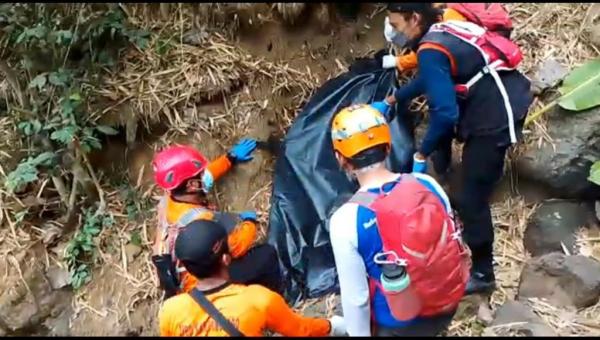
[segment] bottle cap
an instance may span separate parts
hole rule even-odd
[[[406,275],[406,271],[404,266],[400,266],[396,264],[383,264],[382,268],[382,272],[385,277],[391,279],[398,279]]]

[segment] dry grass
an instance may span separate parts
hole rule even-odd
[[[511,3],[507,5],[515,24],[514,38],[519,44],[524,54],[524,59],[520,67],[523,72],[530,77],[534,76],[537,68],[547,59],[554,59],[571,70],[594,58],[600,56],[598,49],[582,34],[588,23],[589,11],[591,4],[587,3]],[[527,128],[532,130],[528,135],[527,144],[534,145],[550,140],[545,132],[547,122],[546,118],[541,117]],[[554,91],[550,91],[536,100],[530,109],[530,115],[558,96]]]
[[[164,44],[163,40],[155,36],[150,47],[143,51],[132,49],[125,58],[122,69],[110,75],[102,89],[97,92],[115,104],[103,110],[104,114],[120,108],[119,104],[126,102],[133,107],[135,115],[144,120],[148,124],[160,121],[167,122],[169,127],[181,131],[199,127],[207,131],[226,128],[223,124],[215,125],[214,122],[219,120],[226,125],[230,122],[247,122],[247,111],[242,108],[251,104],[265,108],[269,104],[269,98],[293,93],[294,106],[286,108],[282,115],[290,121],[299,105],[310,95],[317,84],[316,78],[308,71],[294,69],[285,64],[268,62],[250,55],[219,33],[206,33],[198,46],[174,43],[163,56],[156,52],[158,44]],[[271,90],[262,101],[240,103],[234,93],[247,91],[263,83],[271,84]],[[208,117],[198,112],[197,105],[221,98],[225,101],[225,112],[215,112]]]

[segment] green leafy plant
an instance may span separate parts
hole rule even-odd
[[[590,169],[590,173],[588,179],[590,181],[595,184],[600,186],[600,161],[596,161],[591,167]]]
[[[89,282],[91,279],[91,274],[92,266],[95,260],[96,252],[96,245],[93,239],[99,235],[103,227],[111,226],[114,222],[111,216],[98,214],[89,209],[84,212],[84,216],[83,225],[68,244],[65,253],[65,260],[69,269],[70,273],[71,284],[74,289],[78,289]]]
[[[134,45],[138,48],[147,48],[149,33],[131,26],[122,10],[117,6],[102,7],[85,4],[57,4],[29,3],[25,4],[2,4],[0,10],[0,28],[9,35],[4,49],[15,66],[14,72],[25,82],[23,87],[26,101],[20,103],[9,103],[9,111],[15,119],[23,140],[28,146],[28,156],[6,177],[5,186],[11,191],[23,185],[37,181],[43,175],[50,175],[67,212],[73,213],[75,204],[81,201],[78,196],[91,192],[77,189],[82,178],[97,178],[85,155],[102,147],[102,135],[117,135],[116,129],[96,123],[97,115],[89,108],[94,101],[93,94],[104,68],[115,64],[114,58],[126,48]],[[103,201],[99,185],[95,185],[101,202]],[[51,158],[49,154],[60,156]]]
[[[116,64],[121,53],[127,48],[143,49],[148,46],[149,33],[132,26],[119,6],[88,4],[0,3],[0,28],[3,33],[2,61],[6,61],[0,72],[8,78],[9,73],[15,75],[17,85],[15,91],[21,93],[18,99],[7,102],[7,110],[17,126],[22,142],[26,146],[27,154],[6,178],[3,184],[13,193],[18,189],[37,190],[33,187],[36,181],[50,177],[51,184],[42,186],[44,190],[56,189],[45,193],[53,195],[57,191],[63,207],[58,213],[65,213],[66,220],[76,217],[77,211],[83,211],[83,223],[69,242],[64,257],[71,275],[71,284],[76,290],[90,281],[92,269],[97,257],[97,238],[103,227],[112,224],[112,218],[106,215],[102,188],[87,156],[91,151],[102,148],[102,136],[119,134],[114,128],[98,124],[97,120],[100,115],[94,110],[96,88],[102,84],[102,76],[107,69]],[[94,210],[86,209],[90,202],[89,198],[98,199],[100,204]],[[26,211],[18,216],[20,222],[28,215]],[[94,185],[89,185],[90,179]]]
[[[600,58],[587,62],[587,63],[573,70],[565,77],[559,90],[561,96],[534,113],[528,116],[525,123],[527,125],[558,104],[558,105],[564,109],[577,112],[592,108],[596,106],[600,105]]]
[[[122,184],[120,189],[121,197],[125,203],[125,211],[130,221],[134,221],[141,217],[141,218],[145,217],[146,213],[150,210],[151,204],[149,200],[140,197],[139,192],[125,183],[126,184]]]
[[[29,157],[20,163],[15,170],[8,174],[5,185],[10,192],[12,192],[17,188],[32,182],[38,180],[39,171],[38,168],[44,166],[48,167],[53,164],[54,154],[50,152],[45,152],[33,157]]]

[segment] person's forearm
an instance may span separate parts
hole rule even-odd
[[[398,56],[396,60],[397,62],[397,67],[399,71],[406,71],[411,70],[417,67],[417,56],[415,52],[408,52],[410,53],[404,55]]]
[[[325,319],[305,317],[295,312],[288,306],[283,298],[279,295],[274,293],[271,298],[267,312],[267,324],[268,328],[283,336],[294,337],[303,337],[307,336],[316,337],[321,337],[329,335],[331,330],[331,325],[329,321]]]
[[[230,252],[233,258],[238,258],[246,254],[253,245],[256,239],[257,231],[257,227],[255,222],[249,221],[242,221],[231,233],[228,238],[228,244]]]
[[[441,138],[451,132],[458,120],[458,106],[456,100],[456,93],[454,87],[454,82],[451,75],[451,67],[449,59],[443,52],[432,49],[427,49],[419,51],[419,67],[429,108],[429,126],[420,148],[420,153],[427,157],[436,148],[438,143]]]
[[[404,86],[400,87],[394,92],[393,97],[396,103],[403,103],[413,99],[422,94],[424,90],[423,87],[423,82],[419,74],[417,77]]]
[[[228,156],[225,154],[210,162],[207,169],[212,175],[214,181],[218,180],[222,177],[231,169],[233,165]]]
[[[419,152],[422,156],[427,157],[436,149],[441,138],[451,133],[454,127],[454,122],[450,121],[447,121],[442,118],[436,119],[431,119],[426,133],[422,141],[422,143],[419,149]]]

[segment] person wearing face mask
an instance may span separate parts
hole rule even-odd
[[[410,51],[406,54],[398,56],[390,54],[383,57],[382,60],[382,68],[392,68],[396,67],[400,72],[403,72],[415,69],[417,66],[417,56],[414,51]],[[403,33],[395,31],[389,22],[389,17],[386,16],[384,23],[384,34],[386,41],[393,44],[401,49],[407,47],[408,39]],[[461,13],[454,9],[450,8],[445,8],[443,9],[439,8],[438,12],[441,16],[440,20],[445,21],[452,20],[465,21],[466,19]]]
[[[257,217],[254,211],[243,212],[238,215],[216,212],[208,200],[207,194],[212,187],[214,182],[227,173],[234,165],[252,160],[252,152],[256,149],[257,141],[250,139],[243,139],[226,154],[209,163],[207,159],[197,150],[189,146],[171,146],[156,154],[153,161],[155,181],[165,192],[157,208],[158,224],[152,260],[157,270],[160,284],[165,292],[165,298],[184,292],[188,292],[195,286],[197,279],[186,271],[178,260],[174,251],[174,244],[180,229],[194,220],[214,220],[225,226],[229,234],[228,245],[233,260],[229,268],[232,282],[247,284],[261,284],[276,292],[281,292],[281,277],[275,248],[268,244],[253,246],[257,235]]]
[[[471,22],[448,21],[440,23],[438,13],[430,3],[388,3],[389,24],[407,37],[409,46],[417,51],[418,71],[417,77],[382,101],[371,104],[383,112],[387,112],[391,105],[405,105],[414,98],[422,94],[427,97],[429,124],[420,146],[414,156],[415,164],[423,165],[431,154],[435,172],[445,178],[450,168],[453,138],[465,144],[462,150],[462,186],[456,194],[457,209],[464,225],[464,237],[472,252],[473,264],[470,280],[465,293],[489,293],[495,289],[495,279],[493,267],[493,248],[494,234],[490,206],[490,199],[496,185],[502,178],[506,151],[522,138],[522,128],[532,101],[529,80],[516,69],[522,57],[519,48],[505,35],[488,30]]]

